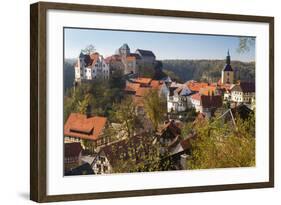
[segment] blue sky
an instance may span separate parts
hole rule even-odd
[[[249,52],[239,53],[237,49],[239,45],[239,37],[231,36],[202,35],[194,34],[185,34],[163,33],[142,32],[122,31],[102,30],[90,29],[65,28],[65,58],[75,58],[79,56],[81,50],[90,44],[94,45],[97,51],[105,57],[109,56],[115,53],[116,50],[125,43],[127,43],[133,53],[137,48],[148,50],[152,50],[158,60],[169,59],[224,59],[229,48],[232,61],[233,60],[248,61],[255,61],[255,45],[252,46]]]

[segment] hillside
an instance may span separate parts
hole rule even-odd
[[[225,60],[162,60],[163,67],[163,71],[168,74],[172,78],[184,82],[191,79],[201,81],[210,81],[214,82],[218,80],[221,76],[221,71],[225,64]],[[255,78],[255,62],[248,63],[237,61],[232,61],[231,64],[233,69],[237,69],[238,71],[236,75],[241,80],[253,81]],[[68,88],[72,87],[74,79],[74,69],[75,59],[66,59],[64,63],[64,92]]]
[[[163,60],[163,70],[170,75],[174,75],[174,78],[179,78],[183,82],[191,79],[201,81],[211,81],[216,82],[221,76],[221,71],[225,65],[225,60]],[[253,81],[255,78],[255,62],[249,62],[249,63],[237,61],[231,61],[232,69],[237,70],[236,74],[237,78],[241,80]]]

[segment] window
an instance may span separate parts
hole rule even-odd
[[[102,163],[106,162],[105,161],[105,158],[104,157],[100,157],[101,164]]]

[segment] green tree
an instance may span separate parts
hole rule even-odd
[[[87,108],[89,104],[90,100],[90,95],[88,94],[86,94],[83,100],[79,101],[78,102],[77,108],[78,112],[82,114],[86,114]]]
[[[158,126],[163,120],[164,120],[166,111],[166,103],[164,99],[160,96],[159,95],[157,90],[151,90],[145,95],[144,99],[144,103],[145,113],[152,123],[155,132],[156,130],[157,132]]]

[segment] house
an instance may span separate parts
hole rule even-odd
[[[222,71],[221,83],[224,84],[233,84],[234,82],[234,72],[231,65],[231,60],[230,56],[229,51],[228,51],[226,59],[226,64]]]
[[[203,113],[205,114],[207,118],[210,118],[213,114],[216,109],[222,106],[222,97],[218,95],[201,95],[200,93],[196,93],[191,96],[191,100],[193,107],[197,110],[195,111]]]
[[[82,147],[80,143],[81,142],[74,142],[72,143],[64,143],[64,170],[71,170],[71,169],[76,167],[80,165],[81,165]]]
[[[159,127],[157,132],[158,140],[159,141],[162,148],[162,153],[164,153],[168,147],[178,142],[181,138],[181,130],[178,124],[173,120],[166,122],[165,124]]]
[[[108,62],[103,58],[103,56],[96,52],[94,53],[88,54],[84,54],[82,51],[79,56],[75,65],[75,82],[79,82],[92,80],[97,79],[109,79],[110,74],[110,70]]]
[[[254,114],[254,111],[252,110],[244,104],[241,104],[231,109],[234,116],[238,116],[243,120],[245,120],[249,118],[250,116],[250,115]]]
[[[179,87],[175,87],[171,86],[169,95],[167,97],[167,111],[170,112],[181,112],[186,110],[187,108],[192,107],[191,99],[190,97],[194,92],[189,89],[188,86],[184,85],[180,85]]]
[[[107,118],[98,116],[94,116],[86,115],[78,113],[71,113],[68,118],[64,126],[64,137],[65,141],[77,142],[81,142],[84,140],[88,141],[93,143],[94,147],[96,147],[107,144],[111,141],[111,136],[108,136],[104,135],[104,130],[106,126],[107,120]]]
[[[155,63],[156,57],[153,52],[149,50],[138,49],[134,52],[139,55],[141,59],[141,63],[145,64],[148,63],[146,64],[151,64]]]
[[[236,85],[232,87],[231,92],[231,101],[233,102],[240,103],[251,104],[255,99],[255,83],[253,82],[241,82]]]
[[[145,160],[149,154],[153,151],[152,146],[152,139],[147,136],[140,135],[136,135],[128,139],[124,139],[116,141],[109,145],[102,147],[98,153],[97,153],[96,157],[91,166],[96,174],[106,174],[116,172],[120,172],[121,168],[123,173],[125,168],[122,161],[129,161],[132,163],[137,164],[141,162],[145,162]],[[125,172],[130,172],[129,167]]]
[[[160,92],[159,91],[163,83],[162,81],[157,80],[153,80],[150,78],[139,77],[137,78],[130,78],[130,79],[126,81],[126,86],[124,90],[126,95],[131,95],[135,104],[137,109],[137,113],[141,115],[144,115],[144,103],[145,97],[150,91],[154,90],[158,91],[158,92],[160,96]]]
[[[72,169],[71,170],[65,171],[65,175],[67,176],[78,175],[90,175],[95,174],[92,169],[91,165],[89,163],[85,163]]]
[[[133,83],[129,81],[126,81],[126,85],[124,90],[126,94],[131,95],[135,95],[137,91],[140,87],[140,84],[138,83]]]

